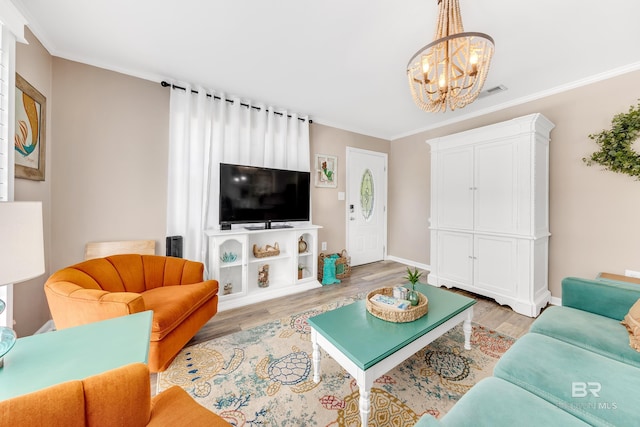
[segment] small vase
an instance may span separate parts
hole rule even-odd
[[[412,306],[416,306],[419,302],[420,301],[419,296],[417,291],[413,290],[409,290],[407,293],[407,299],[411,304]]]

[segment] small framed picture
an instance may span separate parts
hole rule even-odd
[[[15,109],[15,130],[14,139],[15,161],[15,177],[39,181],[45,181],[45,124],[46,98],[16,72]]]
[[[315,186],[318,187],[337,188],[337,157],[328,155],[316,154],[315,157]]]

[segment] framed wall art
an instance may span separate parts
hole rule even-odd
[[[315,186],[318,187],[337,188],[337,157],[328,155],[316,154],[315,157]]]
[[[44,181],[45,177],[45,124],[46,98],[16,72],[15,109],[15,133],[14,137],[15,157],[15,177],[25,179]]]

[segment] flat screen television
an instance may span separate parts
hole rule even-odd
[[[310,172],[305,172],[221,163],[220,168],[220,201],[219,220],[221,224],[255,223],[264,222],[266,228],[271,228],[271,222],[310,221]]]

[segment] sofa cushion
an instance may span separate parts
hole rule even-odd
[[[212,299],[218,293],[218,282],[211,280],[195,284],[175,286],[167,286],[155,288],[142,293],[142,297],[146,308],[154,311],[151,335],[151,341],[158,341],[162,339],[200,307]]]
[[[640,351],[640,298],[631,308],[628,314],[626,315],[621,323],[626,327],[629,333],[629,337],[630,347],[636,350],[636,351]]]
[[[490,377],[482,380],[472,387],[438,423],[429,415],[424,415],[414,427],[444,426],[449,427],[466,427],[489,426],[495,427],[556,426],[570,427],[575,426],[588,426],[588,424],[533,394],[507,381],[494,377]]]
[[[640,390],[640,369],[608,358],[577,346],[537,333],[529,333],[521,338],[503,355],[494,368],[494,375],[510,382],[542,398],[586,422],[595,426],[615,426],[640,425],[640,413],[638,409],[637,390]],[[585,329],[593,330],[594,326],[584,324]]]
[[[548,336],[583,348],[605,356],[640,368],[640,353],[629,347],[629,338],[628,333],[618,320],[569,307],[552,306],[546,309],[542,313],[531,326],[530,331]]]

